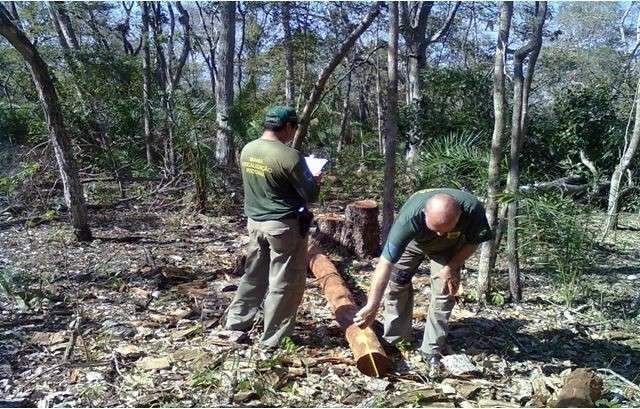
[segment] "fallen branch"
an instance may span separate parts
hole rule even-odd
[[[639,386],[621,375],[614,371],[608,368],[601,368],[596,370],[601,373],[606,373],[612,375],[622,381],[633,389],[639,392],[640,392],[640,386]]]
[[[74,321],[69,326],[70,339],[65,351],[63,358],[63,362],[68,362],[74,350],[82,321],[82,317],[81,314],[78,314]]]

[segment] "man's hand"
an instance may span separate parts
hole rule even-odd
[[[353,322],[361,328],[364,329],[370,326],[374,321],[380,305],[371,305],[367,303],[361,310],[357,312],[354,318]]]
[[[459,268],[455,270],[448,266],[444,266],[438,274],[438,277],[442,280],[443,288],[443,295],[448,295],[455,296],[458,291],[460,283],[460,273]]]

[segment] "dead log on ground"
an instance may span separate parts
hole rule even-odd
[[[553,407],[594,407],[597,400],[601,397],[602,391],[602,379],[589,368],[578,368],[569,374],[564,385],[560,391],[557,400],[550,405]]]

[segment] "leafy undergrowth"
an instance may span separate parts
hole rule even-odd
[[[0,397],[25,406],[297,406],[405,406],[420,405],[468,407],[542,405],[551,400],[562,384],[562,377],[576,366],[599,369],[604,381],[604,393],[599,406],[640,406],[639,392],[619,377],[637,383],[640,378],[640,340],[637,335],[640,306],[640,219],[636,216],[624,217],[615,238],[597,249],[599,262],[583,279],[582,294],[568,310],[549,274],[540,270],[525,270],[525,301],[518,305],[504,304],[506,277],[497,276],[493,304],[479,311],[472,301],[475,275],[473,259],[463,281],[464,290],[452,316],[449,342],[454,353],[467,355],[479,371],[464,377],[429,380],[415,352],[427,313],[429,276],[420,273],[416,278],[415,343],[393,354],[394,372],[383,379],[368,378],[357,371],[345,340],[313,279],[309,277],[295,332],[275,354],[264,354],[253,343],[261,328],[257,324],[247,340],[234,333],[220,332],[219,324],[237,285],[236,261],[247,241],[243,220],[237,217],[211,217],[183,215],[173,212],[148,213],[129,208],[91,214],[96,241],[76,244],[67,223],[55,221],[33,227],[16,226],[0,231],[0,367]],[[376,260],[353,260],[333,256],[361,303]]]

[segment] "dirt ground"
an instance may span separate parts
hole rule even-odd
[[[477,369],[469,374],[428,380],[416,353],[427,309],[429,280],[426,263],[414,282],[417,308],[414,313],[417,342],[392,353],[393,372],[380,380],[358,373],[346,342],[313,278],[309,278],[295,333],[274,355],[266,355],[253,343],[260,330],[259,323],[248,339],[240,334],[221,332],[219,326],[238,281],[235,266],[247,238],[242,218],[181,215],[173,212],[148,212],[131,206],[91,214],[95,241],[81,244],[73,241],[69,225],[61,220],[30,226],[19,225],[0,230],[0,271],[6,286],[14,290],[0,295],[0,405],[55,407],[92,406],[153,406],[157,407],[228,406],[380,406],[493,407],[545,406],[552,401],[572,368],[593,367],[605,382],[599,406],[640,406],[640,338],[637,331],[640,318],[640,216],[625,215],[615,237],[597,249],[599,263],[582,276],[584,292],[571,309],[565,306],[547,271],[526,269],[524,275],[524,303],[503,305],[499,291],[494,304],[479,310],[468,295],[475,284],[474,260],[468,264],[463,280],[464,293],[453,313],[449,340],[453,354],[465,354]],[[332,255],[359,301],[363,301],[375,260],[356,260]],[[499,289],[507,277],[498,276],[494,278]]]

